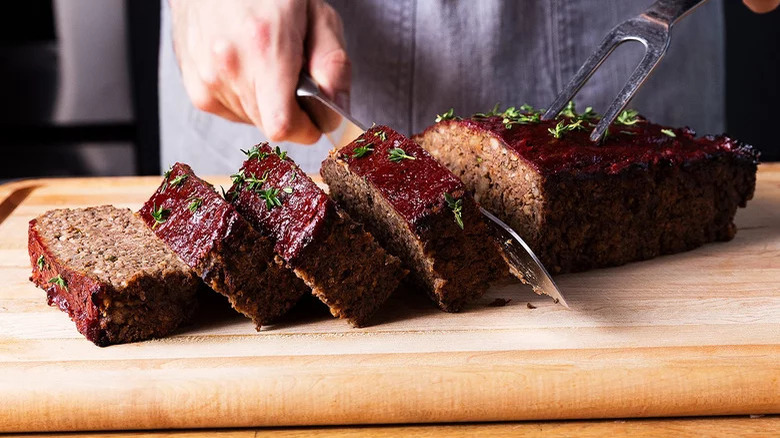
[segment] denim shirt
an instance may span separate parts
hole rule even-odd
[[[453,107],[457,114],[467,115],[487,110],[500,102],[502,107],[527,103],[541,108],[549,104],[613,26],[647,8],[651,0],[329,0],[330,4],[343,16],[348,52],[353,64],[351,110],[359,120],[388,125],[405,134],[415,134],[432,123],[436,114]],[[674,26],[671,46],[664,59],[630,104],[652,120],[674,126],[690,126],[702,134],[723,132],[725,121],[724,31],[721,0],[712,0]],[[161,134],[161,164],[164,168],[176,161],[188,162],[200,174],[224,174],[236,171],[243,158],[239,150],[266,139],[254,126],[234,123],[195,109],[187,98],[173,51],[167,2],[163,2],[159,70]],[[574,99],[579,109],[590,106],[601,113],[619,91],[644,52],[640,43],[626,43],[618,48]],[[317,172],[331,145],[324,137],[314,147],[281,143],[305,171]]]

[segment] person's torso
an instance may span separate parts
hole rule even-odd
[[[451,108],[463,115],[489,110],[496,102],[505,107],[527,103],[539,107],[547,106],[612,26],[642,11],[651,1],[599,0],[580,1],[560,0],[532,1],[490,0],[473,1],[423,0],[365,1],[329,0],[343,17],[348,50],[353,66],[352,113],[363,122],[387,124],[406,134],[417,133],[433,122],[435,115]],[[720,133],[724,126],[724,66],[723,19],[719,0],[704,5],[674,27],[670,51],[630,105],[657,122],[677,126],[688,125],[702,133]],[[160,78],[162,164],[187,160],[200,173],[222,173],[234,171],[241,161],[239,150],[264,139],[255,127],[228,122],[194,109],[187,100],[171,48],[168,11],[163,12]],[[590,106],[603,111],[614,97],[644,53],[639,43],[621,45],[575,98],[579,108]],[[314,147],[285,144],[291,155],[306,171],[316,172],[330,145],[324,139]]]

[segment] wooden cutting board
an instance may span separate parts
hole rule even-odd
[[[0,431],[124,429],[440,422],[780,413],[780,165],[761,165],[755,198],[737,216],[738,234],[732,242],[711,244],[690,252],[614,268],[556,277],[573,308],[568,311],[520,284],[495,288],[460,314],[443,314],[414,292],[393,296],[372,327],[356,330],[313,305],[299,307],[283,322],[257,333],[249,321],[223,308],[210,309],[172,338],[100,348],[83,339],[65,314],[45,304],[45,293],[28,282],[30,270],[26,247],[27,221],[49,209],[109,203],[136,210],[159,182],[159,178],[32,179],[0,186]],[[512,299],[505,307],[490,306],[496,298]],[[226,185],[226,177],[211,180]]]

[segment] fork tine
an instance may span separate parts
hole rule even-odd
[[[648,43],[646,53],[631,75],[629,79],[617,96],[610,105],[597,125],[590,135],[590,140],[595,142],[600,139],[617,116],[625,107],[638,89],[653,71],[665,53],[669,42],[668,37],[665,42]]]
[[[549,120],[555,117],[575,95],[616,47],[623,42],[618,33],[619,26],[610,31],[605,37],[596,51],[590,55],[586,61],[580,68],[575,75],[558,95],[555,100],[542,117],[542,120]]]

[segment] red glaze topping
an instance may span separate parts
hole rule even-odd
[[[345,161],[352,172],[370,182],[389,202],[402,217],[411,225],[416,225],[423,218],[435,212],[441,211],[446,204],[444,192],[459,198],[465,190],[462,182],[446,168],[437,162],[431,155],[415,142],[386,126],[375,126],[339,151],[339,158]],[[404,153],[414,159],[401,157],[396,161],[390,160],[391,150],[401,148]],[[372,148],[361,155],[359,148]]]
[[[232,205],[221,197],[210,184],[196,176],[188,165],[176,162],[157,190],[138,212],[143,221],[180,256],[182,260],[190,266],[195,267],[200,261],[214,246],[218,242],[230,233],[234,224],[242,219]]]
[[[645,166],[665,162],[676,164],[693,161],[720,154],[735,154],[751,160],[756,160],[756,152],[749,146],[725,136],[708,136],[696,138],[694,131],[688,128],[671,129],[650,122],[638,115],[636,124],[626,125],[615,122],[609,127],[609,135],[599,143],[590,142],[589,136],[598,119],[591,119],[583,123],[584,128],[565,132],[557,139],[549,131],[562,121],[566,124],[573,122],[571,118],[560,116],[555,120],[515,124],[509,129],[504,125],[502,115],[440,122],[458,124],[477,131],[489,133],[501,140],[520,157],[524,159],[543,174],[567,173],[601,173],[616,174],[634,165]],[[427,129],[435,129],[436,124]],[[665,134],[662,130],[674,135]]]
[[[278,149],[272,150],[266,142],[252,148],[238,175],[234,175],[234,184],[226,197],[231,200],[241,214],[261,233],[271,238],[275,243],[275,252],[287,261],[293,263],[307,245],[313,241],[323,227],[329,212],[335,211],[335,204],[286,154]]]
[[[92,342],[100,346],[107,345],[108,341],[104,332],[100,327],[100,311],[93,300],[98,299],[105,289],[99,282],[85,275],[59,263],[47,250],[42,237],[38,232],[37,219],[32,219],[29,224],[28,234],[29,242],[28,250],[33,268],[31,279],[36,285],[46,291],[48,305],[56,304],[60,309],[68,314],[75,324],[79,332]],[[48,282],[53,278],[59,275],[65,280],[67,288]],[[37,261],[40,256],[44,257],[43,269],[38,268]]]

